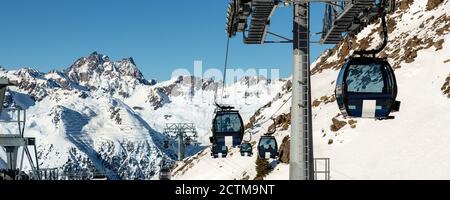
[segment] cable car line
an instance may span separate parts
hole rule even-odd
[[[289,101],[290,100],[292,99],[292,95],[290,95],[276,111],[268,118],[264,121],[259,123],[262,124],[263,124],[269,121],[270,120],[274,120],[274,119],[277,114]]]
[[[220,170],[216,170],[222,173],[223,174],[228,177],[233,178],[233,176],[237,176],[237,174],[235,174],[235,173],[231,171],[231,174],[226,173],[229,171],[226,171],[226,169],[219,167],[217,168]],[[210,162],[213,160],[205,159],[206,163],[213,167],[217,167],[217,164],[221,165],[220,164],[220,163],[216,163]],[[221,163],[223,164],[225,164],[225,162]],[[231,167],[231,168],[235,169],[232,167]]]
[[[274,116],[285,106],[287,102],[289,102],[290,99],[291,101],[292,95],[290,95],[289,98],[287,98],[283,104],[278,108],[270,118],[276,117]]]
[[[217,103],[216,98],[215,101],[216,109],[214,113],[214,117],[212,123],[212,135],[210,138],[210,142],[212,143],[211,150],[211,156],[214,158],[226,156],[228,155],[228,146],[233,146],[233,147],[241,145],[244,134],[244,124],[241,116],[238,110],[231,106],[226,105],[222,105],[225,92],[226,76],[229,55],[230,45],[230,37],[228,37],[225,55],[224,71],[223,76],[222,85],[221,104]],[[215,94],[215,99],[217,96]]]
[[[228,37],[227,40],[226,51],[225,55],[225,59],[223,75],[222,86],[221,103],[223,103],[223,99],[225,90],[226,78],[227,69],[229,53],[230,43],[230,37]]]
[[[227,162],[223,162],[220,164],[224,164],[222,165],[227,166],[237,171],[240,171],[244,168],[234,162],[232,159],[227,159]],[[231,172],[234,174],[236,173]]]

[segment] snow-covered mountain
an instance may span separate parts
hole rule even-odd
[[[93,168],[105,172],[112,179],[156,179],[162,157],[176,158],[175,145],[167,150],[163,148],[163,131],[166,123],[189,122],[194,123],[199,134],[200,147],[188,147],[188,158],[183,162],[178,162],[173,170],[173,179],[255,179],[256,155],[248,158],[239,156],[239,149],[231,149],[227,159],[214,159],[210,158],[209,140],[211,124],[215,107],[214,102],[216,88],[221,88],[221,84],[209,79],[188,76],[178,77],[159,83],[144,78],[132,58],[114,61],[104,55],[95,52],[78,60],[64,71],[40,72],[30,68],[9,71],[2,68],[0,75],[19,82],[19,87],[10,87],[5,103],[7,107],[19,106],[27,110],[26,136],[37,138],[40,163],[42,168],[57,168],[68,174],[80,174]],[[355,38],[348,38],[334,48],[324,52],[318,60],[313,63],[313,78],[312,82],[314,147],[316,157],[331,158],[331,179],[448,179],[450,130],[450,42],[450,2],[437,0],[402,0],[396,13],[389,16],[389,44],[381,56],[387,57],[395,69],[399,90],[398,98],[402,103],[401,111],[395,114],[395,120],[343,119],[335,102],[334,93],[335,82],[339,68],[354,49],[372,47],[380,42],[377,24],[368,26]],[[273,129],[279,144],[286,150],[290,127],[290,102],[291,82],[287,80],[268,80],[262,77],[247,77],[225,87],[225,97],[218,102],[234,105],[240,111],[247,128],[246,132],[252,135],[252,143],[256,144],[260,136]],[[264,179],[288,179],[288,152],[284,151],[281,162],[274,160],[270,163],[275,169]],[[16,126],[0,124],[2,129],[11,132],[17,131]],[[0,167],[4,166],[5,153],[0,149]],[[276,117],[275,124],[270,118]]]
[[[37,138],[39,160],[41,168],[60,168],[61,173],[74,174],[92,171],[94,169],[104,172],[112,179],[152,179],[159,169],[162,157],[176,158],[176,148],[165,150],[163,146],[163,132],[166,123],[186,122],[195,124],[199,135],[200,147],[188,147],[187,152],[192,154],[208,145],[209,132],[215,107],[214,102],[216,88],[221,89],[221,83],[188,76],[175,78],[158,84],[155,80],[147,81],[137,67],[132,58],[113,61],[105,55],[94,52],[88,56],[79,59],[66,70],[44,73],[28,68],[10,71],[2,69],[0,76],[19,81],[18,87],[10,87],[8,91],[5,106],[10,107],[19,106],[27,110],[26,136]],[[242,111],[242,115],[247,118],[257,109],[280,94],[276,93],[285,84],[285,80],[268,80],[262,77],[246,77],[241,80],[231,84],[225,88],[224,97],[221,102],[236,106]],[[5,129],[10,133],[14,133],[18,128],[9,124]],[[0,165],[4,165],[5,154],[0,149]]]
[[[389,36],[389,44],[379,56],[387,58],[395,69],[399,90],[398,98],[402,103],[401,111],[393,114],[395,119],[382,121],[370,119],[343,119],[335,102],[334,91],[335,83],[340,67],[356,48],[373,48],[380,43],[379,24],[374,24],[367,27],[355,38],[347,38],[335,47],[323,53],[312,65],[314,75],[312,79],[314,151],[315,157],[331,159],[331,179],[450,179],[450,174],[447,170],[450,164],[450,94],[450,0],[404,0],[399,2],[399,6],[396,12],[388,16]],[[205,151],[188,160],[186,165],[181,165],[175,168],[174,179],[254,179],[256,175],[256,155],[250,158],[240,157],[238,149],[231,149],[232,155],[225,159],[210,159],[208,148]],[[290,128],[290,93],[283,93],[281,97],[269,103],[257,111],[251,121],[253,126],[246,131],[253,133],[253,144],[256,144],[260,136],[275,126],[277,130],[275,135],[279,144],[287,144]],[[285,153],[280,162],[275,160],[270,163],[274,168],[265,179],[288,179],[289,168]],[[274,115],[278,116],[275,124],[270,118]],[[319,161],[318,168],[323,170],[323,164]]]

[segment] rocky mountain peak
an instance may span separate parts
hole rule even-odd
[[[130,85],[134,87],[139,84],[149,85],[149,82],[144,77],[140,70],[137,67],[133,58],[128,58],[117,61],[113,61],[107,56],[96,52],[94,52],[86,57],[83,57],[79,59],[72,65],[65,72],[71,81],[81,85],[94,89],[107,87],[106,90],[115,90],[123,81],[123,85]]]

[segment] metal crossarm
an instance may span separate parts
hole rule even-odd
[[[339,43],[342,39],[343,34],[349,32],[353,32],[359,28],[362,23],[367,23],[368,20],[364,19],[370,19],[372,15],[376,13],[376,10],[373,10],[376,4],[376,0],[356,0],[351,2],[340,2],[328,3],[325,8],[325,16],[323,20],[324,25],[323,28],[323,33],[321,43],[326,44],[335,44]]]
[[[252,4],[252,12],[251,16],[250,27],[244,41],[247,44],[263,44],[267,33],[268,27],[270,24],[270,20],[277,6],[277,2],[273,0],[255,0]]]
[[[192,140],[196,140],[198,138],[198,134],[196,130],[195,125],[192,123],[166,123],[166,127],[164,130],[164,135],[168,138],[176,140],[178,140],[178,161],[182,161],[185,157],[185,147],[184,140],[188,138]]]

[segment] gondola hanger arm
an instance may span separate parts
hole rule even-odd
[[[387,46],[388,40],[388,33],[386,19],[386,10],[385,12],[386,4],[386,0],[381,0],[379,8],[379,15],[381,19],[382,30],[383,36],[383,40],[382,44],[378,47],[374,49],[370,50],[363,50],[355,51],[355,54],[357,54],[361,56],[366,55],[373,55],[371,56],[375,57],[375,55],[379,53]]]

